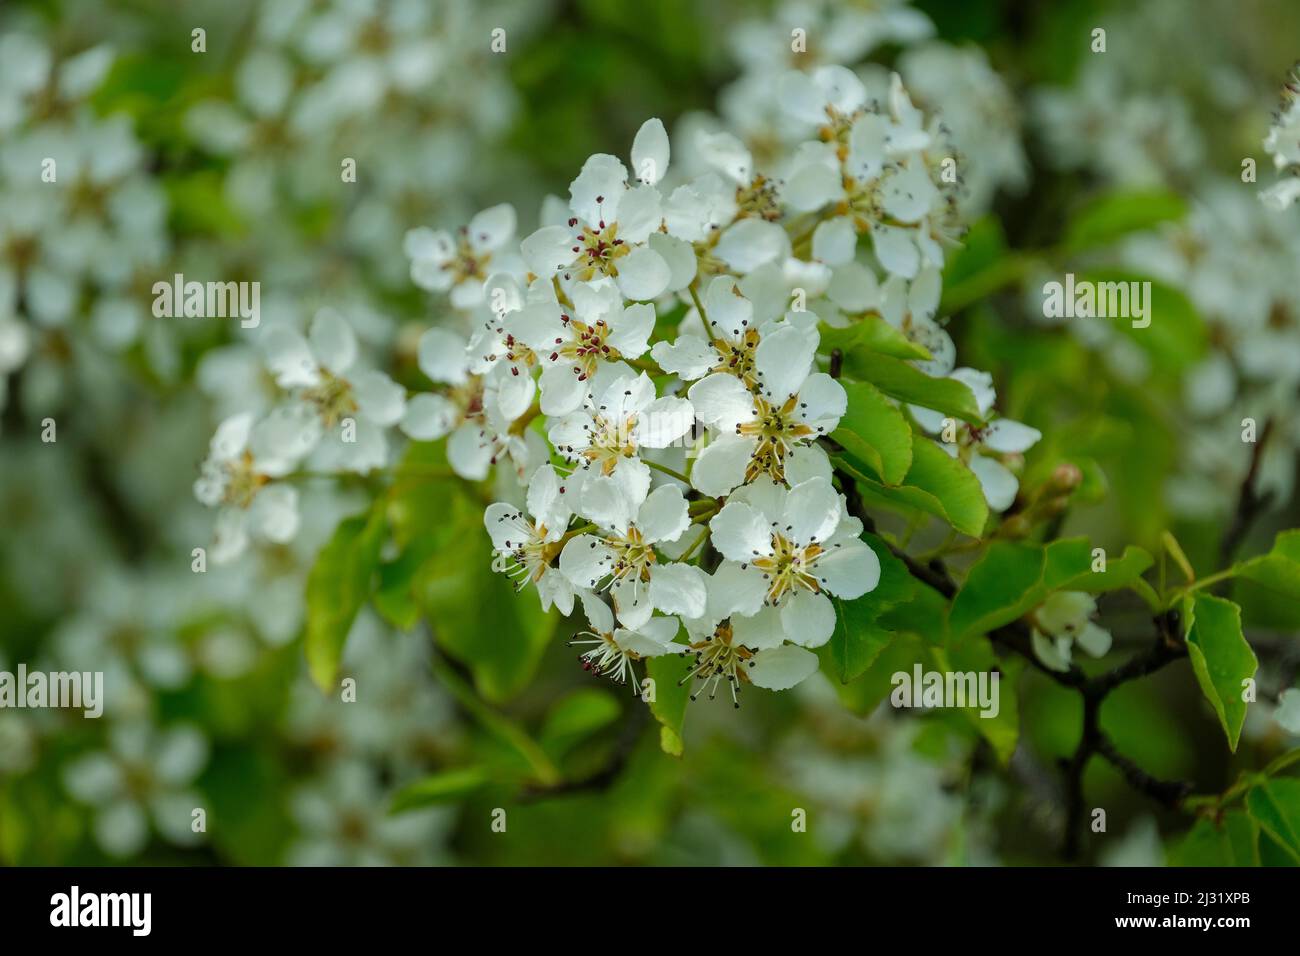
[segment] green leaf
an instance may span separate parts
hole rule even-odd
[[[649,704],[652,713],[661,725],[661,747],[665,753],[680,757],[684,751],[683,727],[690,691],[690,682],[682,682],[692,665],[692,659],[682,655],[665,655],[650,658],[647,663],[647,675],[654,680],[655,697]]]
[[[860,351],[853,354],[850,361],[846,361],[846,369],[857,379],[868,381],[887,395],[900,401],[918,405],[976,424],[984,424],[973,393],[967,385],[952,378],[938,378],[925,374],[906,361],[879,353]]]
[[[933,442],[927,439],[914,441],[912,464],[901,485],[894,487],[885,485],[871,477],[864,468],[856,467],[851,458],[840,457],[833,460],[834,465],[859,481],[859,489],[868,503],[900,507],[905,510],[926,512],[947,522],[959,531],[972,536],[980,536],[988,517],[988,508],[979,481],[965,465],[945,453]]]
[[[1019,737],[1019,711],[1016,685],[1020,664],[1013,660],[1003,661],[999,660],[989,640],[981,636],[969,637],[946,648],[937,646],[930,649],[935,666],[940,673],[974,673],[978,679],[981,674],[988,674],[989,688],[992,693],[992,674],[997,673],[996,697],[991,693],[990,712],[995,701],[997,713],[985,713],[976,701],[971,701],[961,710],[975,730],[989,742],[1002,765],[1007,765],[1015,751]]]
[[[459,800],[485,785],[490,780],[485,769],[478,766],[470,766],[433,774],[404,787],[394,795],[390,809],[393,814]]]
[[[1093,571],[1092,549],[1086,537],[1055,540],[1045,547],[1031,544],[994,541],[971,569],[961,589],[954,599],[949,623],[954,635],[959,637],[971,633],[985,633],[1016,620],[1042,603],[1052,592],[1065,590],[1098,593],[1131,586],[1152,563],[1151,555],[1139,548],[1129,546],[1120,558],[1107,562],[1105,571]]]
[[[927,360],[932,357],[930,352],[923,347],[909,340],[901,330],[896,328],[877,315],[863,314],[846,327],[837,328],[824,324],[820,325],[820,351],[827,353],[838,348],[842,353],[847,366],[852,372],[856,360],[855,356],[859,350],[875,352],[905,360]]]
[[[383,506],[378,503],[369,512],[349,518],[340,523],[329,543],[321,551],[309,575],[306,590],[306,654],[310,672],[316,683],[327,692],[333,689],[347,636],[358,612],[369,594],[371,581],[377,567],[386,527]]]
[[[1067,227],[1062,249],[1067,255],[1084,250],[1108,245],[1129,234],[1149,229],[1164,222],[1179,220],[1186,214],[1186,203],[1177,193],[1161,190],[1130,191],[1124,190],[1105,194],[1088,203],[1075,214]]]
[[[1182,867],[1196,866],[1205,867],[1243,867],[1260,865],[1258,842],[1259,828],[1247,813],[1241,810],[1232,810],[1225,813],[1220,824],[1208,818],[1200,818],[1171,854],[1170,865]]]
[[[1196,593],[1184,602],[1187,631],[1186,641],[1191,662],[1202,691],[1219,717],[1231,748],[1235,753],[1248,705],[1242,700],[1243,682],[1255,674],[1258,662],[1242,632],[1240,610],[1233,602],[1203,593]]]
[[[538,742],[553,760],[558,760],[575,746],[616,720],[621,712],[620,706],[611,693],[600,688],[585,688],[573,692],[556,703],[548,713]]]
[[[1251,789],[1246,798],[1247,809],[1263,830],[1286,851],[1296,862],[1300,864],[1300,778],[1270,778]]]
[[[507,577],[491,571],[490,547],[480,521],[471,527],[463,527],[454,547],[443,548],[427,560],[419,572],[414,586],[418,601],[424,609],[438,644],[472,670],[477,688],[490,701],[501,702],[517,694],[531,679],[559,619],[554,612],[543,612],[535,589],[517,593]]]
[[[949,621],[953,636],[960,637],[974,633],[986,633],[1014,621],[1040,604],[1043,596],[1044,548],[1004,541],[993,541],[983,556],[971,569],[965,581],[953,601]]]
[[[414,583],[421,568],[442,544],[431,535],[414,541],[396,560],[385,563],[380,567],[379,585],[372,599],[373,606],[388,622],[401,631],[410,631],[418,622],[422,610],[414,595]]]
[[[1300,529],[1279,532],[1269,553],[1239,563],[1234,567],[1238,579],[1237,594],[1252,623],[1267,627],[1290,628],[1300,627]]]
[[[848,398],[847,410],[832,438],[849,452],[867,464],[887,485],[897,485],[903,481],[912,463],[913,453],[912,429],[902,412],[872,385],[864,382],[843,382]]]
[[[1130,587],[1154,563],[1151,554],[1138,546],[1129,545],[1118,559],[1107,559],[1104,571],[1092,571],[1091,551],[1085,539],[1077,539],[1085,542],[1084,547],[1088,552],[1087,570],[1080,571],[1073,576],[1054,585],[1057,590],[1077,590],[1095,594]],[[1054,546],[1065,542],[1053,542]]]
[[[876,553],[881,565],[880,581],[874,590],[855,600],[834,599],[836,610],[836,626],[830,641],[836,673],[843,684],[860,677],[893,638],[895,632],[876,623],[883,611],[910,600],[915,590],[915,584],[903,563],[895,557],[881,539],[870,534],[862,536]]]

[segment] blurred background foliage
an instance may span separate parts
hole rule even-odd
[[[102,669],[135,699],[127,716],[90,721],[58,712],[0,712],[0,861],[10,864],[273,864],[289,862],[528,864],[1036,864],[1056,861],[1062,812],[1056,764],[1072,752],[1081,727],[1078,698],[1029,669],[1008,696],[1010,758],[962,712],[902,713],[883,706],[889,674],[918,660],[919,644],[902,638],[857,682],[811,681],[792,694],[750,695],[743,710],[686,701],[673,687],[681,662],[655,663],[661,694],[652,716],[623,689],[592,681],[565,643],[577,625],[542,614],[492,571],[478,491],[453,480],[419,478],[441,452],[415,446],[385,498],[397,550],[385,555],[377,594],[355,623],[341,671],[358,682],[355,704],[324,696],[305,678],[301,600],[336,600],[336,588],[313,595],[305,573],[340,518],[365,507],[357,488],[309,485],[323,517],[291,548],[271,549],[242,570],[190,574],[190,549],[208,530],[189,488],[225,399],[210,354],[238,342],[228,325],[195,323],[180,332],[161,361],[145,335],[99,366],[58,334],[41,342],[42,355],[68,376],[48,405],[13,379],[0,442],[0,663]],[[20,0],[0,8],[0,29],[36,32],[62,53],[108,42],[118,56],[88,105],[97,116],[128,115],[167,202],[168,266],[235,279],[276,277],[289,309],[352,302],[380,317],[370,343],[395,348],[398,379],[416,377],[410,335],[438,319],[437,306],[406,280],[400,235],[417,223],[452,227],[478,208],[514,201],[526,235],[547,192],[562,195],[587,154],[624,151],[646,116],[660,116],[671,131],[686,114],[711,110],[739,68],[728,42],[738,21],[770,16],[773,3],[562,0],[511,10],[508,54],[489,56],[487,30],[505,5],[433,0],[435,16],[473,21],[443,42],[478,46],[432,97],[414,95],[335,126],[322,175],[336,178],[339,154],[360,158],[356,190],[320,190],[305,180],[292,142],[267,140],[276,171],[273,209],[232,199],[230,182],[239,158],[208,149],[186,122],[197,103],[239,98],[236,72],[263,13],[255,3]],[[1184,288],[1160,286],[1161,325],[1131,337],[1146,373],[1125,380],[1097,349],[1032,317],[1018,279],[1046,271],[1125,269],[1113,200],[1139,224],[1182,219],[1197,177],[1184,165],[1163,181],[1121,185],[1089,163],[1062,170],[1042,134],[1027,128],[1028,188],[999,197],[946,269],[945,300],[963,362],[993,372],[1005,414],[1044,431],[1025,472],[1031,485],[1064,459],[1080,464],[1086,480],[1062,528],[1118,553],[1128,543],[1160,551],[1160,532],[1171,527],[1198,570],[1213,570],[1226,516],[1178,517],[1161,491],[1183,465],[1182,375],[1209,350],[1215,331]],[[1243,156],[1257,157],[1279,81],[1300,49],[1300,7],[1290,3],[921,0],[943,41],[981,46],[1026,115],[1035,90],[1079,86],[1091,27],[1102,21],[1138,24],[1111,53],[1159,93],[1183,97],[1208,149],[1196,163],[1235,178]],[[1288,737],[1258,708],[1234,756],[1183,663],[1111,695],[1101,721],[1119,748],[1152,773],[1217,793],[1284,750]],[[1108,830],[1086,842],[1087,862],[1224,862],[1222,847],[1186,838],[1192,819],[1154,807],[1098,759],[1086,774],[1090,805],[1108,809]],[[1294,683],[1296,611],[1257,593],[1261,646],[1276,648],[1274,686]],[[1150,625],[1139,601],[1119,593],[1102,604],[1118,657],[1146,643]],[[1275,531],[1298,524],[1294,501],[1261,521],[1243,552],[1266,551]],[[205,835],[176,826],[171,797],[208,810]],[[116,792],[96,791],[96,760],[129,767]],[[387,246],[371,243],[367,204],[380,194]],[[38,442],[40,413],[49,407],[60,424],[57,445]],[[1289,850],[1265,836],[1259,863],[1296,863]],[[1236,98],[1213,96],[1218,71],[1232,72]],[[454,164],[410,132],[445,136]],[[207,28],[207,53],[190,52],[190,29]],[[142,815],[145,829],[128,841],[112,836]],[[1080,119],[1071,136],[1085,144],[1098,133]],[[891,65],[901,51],[886,44],[870,58]],[[809,833],[791,830],[795,808],[807,810]],[[508,831],[492,830],[495,808],[507,809]]]

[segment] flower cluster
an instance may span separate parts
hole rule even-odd
[[[827,448],[849,405],[846,390],[833,374],[822,331],[881,319],[919,349],[912,362],[922,374],[951,378],[969,388],[984,424],[960,426],[917,401],[899,405],[921,434],[928,431],[980,480],[991,509],[1005,511],[1017,497],[1017,457],[1040,437],[1034,429],[994,416],[991,376],[956,364],[955,350],[937,315],[945,251],[960,237],[958,190],[946,129],[913,105],[899,75],[889,77],[882,103],[853,71],[833,64],[781,76],[777,86],[786,150],[760,161],[738,133],[720,128],[694,143],[704,171],[685,176],[670,165],[672,146],[662,122],[652,118],[636,133],[628,158],[592,155],[570,185],[569,200],[547,199],[538,229],[516,241],[516,212],[508,204],[485,209],[455,232],[418,226],[404,237],[413,283],[445,300],[453,318],[424,332],[415,350],[418,369],[433,388],[411,391],[365,361],[352,325],[336,311],[321,311],[302,335],[290,321],[273,322],[261,335],[263,360],[279,391],[266,410],[236,412],[219,427],[195,490],[201,502],[220,509],[214,559],[229,560],[254,537],[282,543],[298,528],[296,471],[369,473],[389,467],[394,429],[417,443],[446,439],[446,462],[456,476],[475,483],[493,477],[501,499],[485,510],[495,569],[536,590],[543,608],[585,613],[589,628],[576,639],[586,668],[639,688],[636,664],[667,653],[692,655],[695,693],[726,691],[736,703],[745,684],[783,690],[808,677],[836,627],[836,600],[853,601],[877,587],[881,564],[836,482]]]
[[[1286,209],[1300,197],[1300,70],[1295,70],[1288,78],[1282,90],[1282,101],[1264,141],[1264,147],[1272,157],[1275,167],[1286,174],[1284,178],[1261,194],[1261,200],[1274,209]]]
[[[956,365],[955,350],[937,315],[944,253],[962,234],[946,129],[915,107],[897,74],[878,101],[857,74],[833,64],[780,76],[777,88],[785,148],[770,157],[751,150],[741,130],[715,129],[693,144],[702,169],[688,174],[672,165],[669,135],[657,118],[640,127],[625,161],[608,153],[590,156],[570,186],[568,201],[547,199],[538,229],[516,240],[516,212],[508,204],[485,209],[456,231],[416,227],[404,237],[412,281],[444,302],[449,317],[423,333],[412,349],[424,387],[410,389],[364,359],[363,323],[325,309],[300,333],[292,320],[274,320],[259,334],[263,363],[277,390],[265,407],[238,410],[219,427],[194,492],[203,503],[219,508],[217,559],[230,559],[256,537],[279,543],[293,539],[299,520],[295,478],[302,472],[384,472],[394,461],[393,440],[446,441],[447,468],[466,481],[494,480],[499,500],[484,513],[496,570],[537,591],[542,608],[584,614],[589,626],[576,639],[585,668],[640,689],[638,664],[666,653],[689,655],[695,694],[725,691],[736,703],[745,685],[784,690],[809,677],[836,626],[837,601],[853,601],[877,587],[882,567],[832,468],[829,439],[849,407],[823,339],[825,330],[882,320],[920,349],[911,360],[920,375],[949,376],[969,388],[985,424],[950,435],[943,415],[917,401],[895,403],[923,437],[926,430],[982,481],[991,509],[1006,510],[1016,498],[1018,455],[1040,437],[1034,429],[994,417],[991,377]]]

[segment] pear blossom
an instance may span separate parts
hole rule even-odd
[[[484,522],[493,544],[493,569],[514,578],[518,591],[530,584],[536,586],[544,611],[554,605],[565,615],[572,613],[574,592],[571,582],[555,566],[572,513],[565,486],[552,465],[542,465],[530,478],[527,491],[527,514],[507,503],[493,503],[486,508]]]
[[[493,465],[507,459],[521,479],[531,462],[535,468],[537,458],[527,435],[515,426],[532,394],[532,381],[527,375],[512,375],[509,364],[499,363],[486,376],[474,373],[475,360],[465,339],[449,329],[433,328],[422,334],[418,348],[418,366],[440,389],[435,392],[419,392],[410,396],[400,423],[401,431],[417,441],[432,441],[448,436],[447,453],[449,467],[459,476],[475,481],[485,479]],[[521,390],[516,384],[520,380],[528,386]]]
[[[1019,489],[1019,482],[1014,473],[1000,460],[1000,456],[1015,455],[1025,452],[1043,436],[1037,429],[1016,421],[999,417],[982,426],[976,426],[954,419],[947,418],[943,413],[913,405],[910,410],[920,426],[932,434],[945,435],[945,440],[938,444],[946,453],[964,462],[979,480],[989,507],[998,512],[1004,511],[1013,504]],[[968,368],[958,368],[948,377],[965,384],[971,389],[981,416],[986,417],[993,407],[996,397],[990,374]],[[956,430],[954,434],[945,434],[945,428]]]
[[[520,249],[531,271],[542,277],[561,275],[565,280],[588,281],[602,276],[614,279],[626,298],[641,301],[653,299],[670,287],[674,271],[663,255],[647,242],[662,224],[661,196],[655,185],[668,170],[669,142],[661,121],[653,118],[642,125],[634,141],[631,156],[635,186],[630,184],[628,170],[618,158],[607,154],[591,155],[570,187],[570,216],[564,225],[544,226],[523,241]]]
[[[558,453],[581,468],[609,476],[622,464],[635,461],[639,450],[665,448],[683,439],[694,425],[695,413],[690,401],[672,396],[656,397],[654,383],[644,372],[639,375],[621,373],[609,384],[595,383],[598,397],[588,402],[588,407],[561,418],[552,424],[548,437]]]
[[[1046,666],[1057,671],[1069,671],[1072,647],[1076,644],[1093,657],[1102,657],[1109,651],[1112,641],[1111,634],[1092,620],[1096,613],[1096,600],[1087,592],[1061,591],[1051,595],[1031,616],[1033,650],[1040,661]]]
[[[687,504],[678,486],[664,484],[651,491],[649,468],[637,460],[609,475],[591,474],[582,482],[580,512],[597,526],[597,532],[580,534],[568,541],[560,555],[559,568],[576,590],[610,591],[618,620],[625,628],[636,631],[644,626],[656,609],[667,614],[695,616],[703,613],[706,595],[703,571],[693,565],[660,561],[655,545],[677,541],[691,525]]]
[[[149,839],[150,819],[169,843],[191,847],[203,839],[191,829],[191,809],[204,803],[194,788],[195,779],[208,761],[210,745],[200,729],[188,724],[175,724],[164,729],[139,721],[114,726],[110,732],[108,748],[83,754],[68,764],[63,775],[66,788],[80,802],[95,807],[94,833],[97,844],[112,857],[128,857],[140,851]]]
[[[750,684],[770,690],[788,690],[818,670],[818,657],[806,648],[785,642],[787,635],[777,608],[753,605],[749,576],[740,565],[725,561],[707,580],[707,601],[702,615],[682,618],[690,639],[688,654],[694,657],[693,665],[682,683],[699,681],[690,696],[692,701],[706,691],[712,700],[725,680],[735,708],[740,708],[739,697],[743,685]]]
[[[253,534],[275,543],[284,543],[294,538],[300,523],[297,492],[293,487],[273,481],[288,474],[297,466],[298,457],[286,457],[269,426],[254,427],[253,414],[245,412],[230,417],[219,425],[211,441],[208,456],[194,485],[194,496],[205,506],[219,508],[212,556],[214,563],[226,562],[242,554]]]
[[[775,321],[756,321],[754,304],[740,291],[734,276],[721,275],[709,281],[703,299],[707,323],[702,335],[680,330],[677,340],[656,342],[650,354],[664,371],[675,374],[684,381],[697,381],[711,372],[727,373],[736,376],[748,387],[756,387],[758,378],[755,353],[764,331],[775,326]],[[694,318],[699,321],[701,314],[695,311]]]
[[[590,590],[579,594],[591,630],[581,633],[567,643],[571,646],[591,647],[579,655],[584,668],[617,682],[630,684],[635,695],[642,691],[635,677],[634,664],[647,658],[682,652],[683,646],[673,642],[681,627],[679,620],[672,615],[652,617],[636,629],[618,627],[609,606]]]
[[[1291,172],[1259,196],[1264,203],[1274,209],[1280,210],[1288,208],[1300,197],[1300,180],[1296,174],[1300,174],[1300,77],[1293,73],[1288,79],[1283,92],[1283,103],[1268,131],[1263,145],[1272,157],[1276,168]]]
[[[790,483],[815,474],[829,474],[829,466],[824,452],[813,444],[816,438],[832,432],[847,409],[847,396],[842,386],[827,374],[812,371],[818,342],[816,334],[788,325],[767,333],[754,351],[755,388],[752,392],[741,378],[726,372],[715,372],[693,385],[688,393],[699,419],[718,433],[696,460],[691,481],[700,492],[715,496],[726,494],[738,485],[766,476],[777,482]]]
[[[612,280],[603,279],[573,286],[572,292],[573,308],[563,310],[558,303],[531,305],[509,316],[506,326],[513,336],[536,354],[543,369],[540,379],[542,414],[561,417],[576,410],[590,397],[590,391],[599,371],[613,364],[640,358],[647,349],[655,322],[654,307],[642,302],[624,307],[622,295]]]
[[[323,309],[313,319],[307,337],[287,325],[277,325],[268,330],[262,341],[267,361],[280,387],[293,390],[300,400],[315,411],[321,430],[330,437],[322,451],[326,465],[363,473],[387,463],[386,429],[402,420],[406,404],[405,390],[382,371],[361,369],[357,364],[359,349],[356,337],[346,320],[333,310]]]
[[[501,204],[480,212],[454,235],[446,231],[422,227],[408,231],[404,241],[404,249],[411,262],[411,277],[415,284],[428,291],[449,293],[449,301],[454,308],[467,309],[484,302],[484,282],[492,273],[521,269],[506,258],[505,252],[514,237],[517,214],[510,204]]]
[[[714,546],[728,561],[738,566],[741,573],[730,581],[739,613],[753,615],[765,607],[777,610],[785,639],[802,646],[817,647],[829,640],[835,625],[835,609],[827,594],[850,600],[874,590],[880,579],[880,562],[873,549],[861,539],[862,522],[848,514],[842,498],[825,477],[816,476],[787,489],[764,476],[732,493],[723,509],[709,521]]]

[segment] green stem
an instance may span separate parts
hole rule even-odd
[[[688,485],[690,484],[690,480],[688,476],[668,466],[646,459],[642,459],[645,464],[651,468],[676,479]]]
[[[697,282],[693,281],[688,287],[693,302],[706,329],[709,328],[707,313],[703,306],[698,293],[697,287]]]

